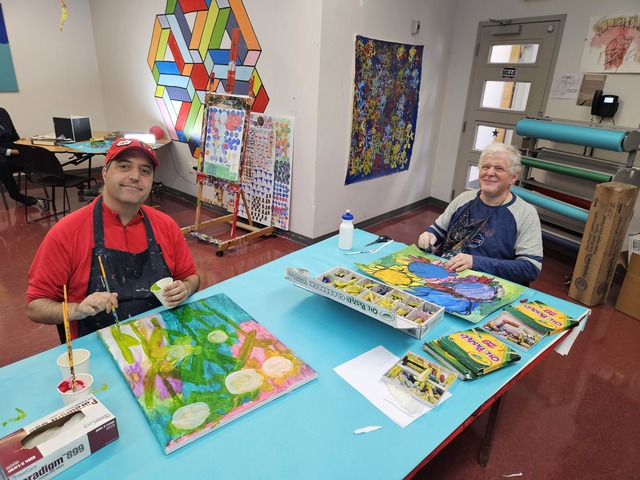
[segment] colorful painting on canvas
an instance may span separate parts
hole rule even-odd
[[[217,179],[235,183],[240,181],[242,170],[242,165],[244,160],[245,136],[248,126],[251,101],[249,97],[225,95],[211,95],[208,100],[206,116],[207,122],[203,129],[204,144],[202,161],[200,163],[200,171]]]
[[[2,5],[0,3],[0,87],[0,92],[18,92],[18,87],[14,67],[12,59],[10,46],[2,9]]]
[[[120,330],[115,326],[100,330],[98,334],[116,362],[136,398],[165,453],[169,453],[298,387],[317,377],[316,372],[223,293],[210,297],[121,324]]]
[[[345,184],[349,184],[408,170],[410,162],[415,134],[420,91],[423,50],[423,46],[394,43],[371,39],[357,35],[355,46],[355,73],[350,154]]]
[[[355,264],[364,272],[396,288],[404,290],[445,308],[447,312],[473,323],[477,323],[496,310],[517,300],[524,292],[525,287],[488,274],[469,270],[457,273],[447,271],[443,266],[445,261],[439,257],[425,253],[416,246],[413,245],[368,264]]]

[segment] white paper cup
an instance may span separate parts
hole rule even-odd
[[[72,352],[73,357],[74,371],[76,374],[83,373],[90,374],[90,351],[85,349],[73,349]],[[57,364],[60,368],[63,379],[69,377],[71,374],[69,366],[69,360],[68,353],[66,352],[57,357]]]
[[[57,389],[58,392],[62,398],[64,405],[67,405],[89,396],[92,390],[93,378],[90,374],[84,373],[76,374],[76,391],[74,392],[72,388],[72,377],[70,376],[64,379],[58,384]]]
[[[173,278],[169,277],[166,277],[159,280],[152,285],[150,289],[154,294],[157,298],[165,307],[168,306],[165,299],[163,295],[163,288],[169,285],[173,282]]]

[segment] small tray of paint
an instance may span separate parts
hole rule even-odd
[[[382,380],[387,383],[398,387],[410,394],[414,398],[432,407],[438,404],[446,392],[457,378],[456,374],[437,363],[412,352],[408,352],[382,376]]]
[[[338,266],[313,278],[306,270],[287,268],[285,278],[301,287],[350,307],[404,332],[416,338],[423,338],[444,316],[444,308],[442,307],[340,266]]]

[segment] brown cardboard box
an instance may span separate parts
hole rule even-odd
[[[615,306],[616,309],[630,316],[635,319],[640,320],[640,254],[634,253],[631,257],[630,263]]]
[[[616,268],[617,260],[623,245],[627,238],[626,233],[633,214],[639,190],[637,186],[618,182],[610,182],[597,185],[590,210],[573,274],[572,281],[569,291],[569,296],[588,306],[605,303]]]

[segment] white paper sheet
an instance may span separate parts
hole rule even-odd
[[[400,359],[380,345],[371,350],[335,368],[334,371],[350,384],[386,415],[401,427],[405,427],[425,413],[431,410],[430,407],[406,394],[399,399],[397,389],[392,393],[385,382],[381,381],[382,375]],[[446,392],[441,402],[451,395]]]

